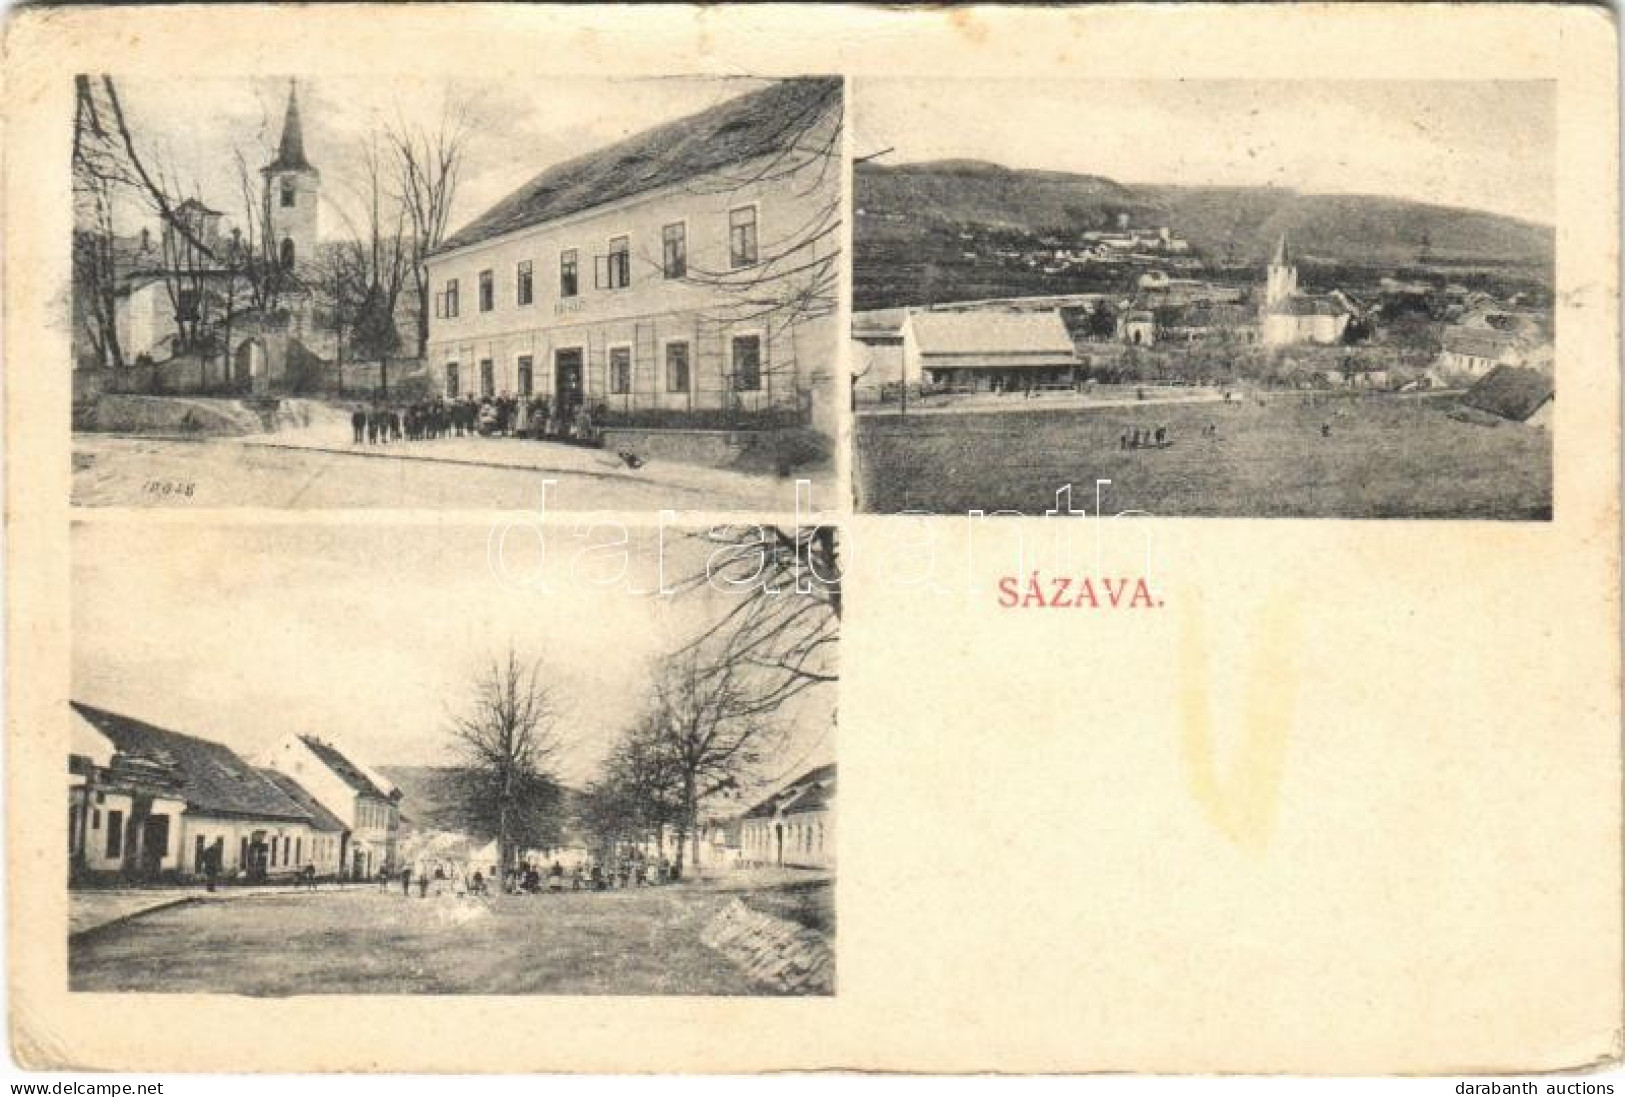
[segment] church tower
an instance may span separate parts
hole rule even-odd
[[[290,81],[289,95],[277,157],[262,169],[268,218],[267,250],[287,268],[314,258],[317,232],[317,211],[320,188],[320,174],[305,156],[296,85]]]
[[[1297,271],[1291,260],[1284,233],[1280,237],[1267,269],[1266,293],[1264,305],[1266,311],[1273,311],[1297,294]]]

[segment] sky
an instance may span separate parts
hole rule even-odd
[[[631,558],[624,580],[610,587],[592,584],[622,571],[619,555],[582,555],[590,541],[574,539],[574,525],[550,526],[540,551],[535,523],[525,522],[504,537],[505,581],[490,564],[491,527],[481,525],[201,525],[78,523],[73,530],[73,692],[76,700],[228,745],[251,760],[289,732],[315,733],[354,751],[366,764],[452,765],[447,732],[450,716],[468,701],[473,675],[512,645],[523,659],[541,659],[561,710],[559,776],[577,786],[592,778],[609,744],[643,709],[650,663],[726,611],[734,595],[702,589],[669,598],[628,592],[656,589],[659,543],[652,529],[631,530]],[[833,685],[809,690],[781,714],[788,740],[763,777],[788,779],[806,768],[834,760]],[[674,529],[664,541],[667,583],[702,569],[707,549]],[[548,581],[546,593],[533,587],[538,573]]]
[[[405,78],[388,80],[344,78],[299,81],[298,90],[307,157],[321,173],[322,191],[318,233],[325,239],[343,239],[365,210],[357,164],[372,135],[394,124],[434,127],[450,103],[467,104],[472,121],[470,141],[449,227],[454,231],[549,166],[762,87],[766,81],[750,78],[533,79],[518,87],[508,80],[455,83]],[[244,212],[235,154],[240,150],[257,184],[259,168],[273,158],[281,133],[290,82],[283,78],[166,80],[117,78],[120,98],[142,157],[179,182],[184,192],[241,222]],[[132,213],[121,231],[135,232],[143,222]]]
[[[1375,194],[1477,209],[1549,224],[1555,220],[1555,84],[1551,81],[1078,81],[866,79],[854,80],[851,93],[855,156],[895,149],[877,162],[891,164],[951,158],[987,160],[1012,168],[1045,169],[1103,175],[1125,184],[1277,185],[1312,193]]]

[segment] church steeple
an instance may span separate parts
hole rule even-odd
[[[277,158],[264,170],[268,172],[285,171],[314,171],[305,154],[296,82],[290,80],[289,94]]]
[[[1273,311],[1284,304],[1298,293],[1296,268],[1292,261],[1284,232],[1279,238],[1266,272],[1266,288],[1264,304],[1265,311]]]
[[[314,256],[320,189],[320,173],[306,157],[296,84],[291,80],[286,110],[277,156],[262,171],[268,220],[265,243],[268,252],[285,267],[291,267]]]

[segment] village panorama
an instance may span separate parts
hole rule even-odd
[[[873,512],[1042,512],[1062,487],[1109,480],[1116,507],[1165,516],[1548,520],[1552,512],[1552,432],[1555,402],[1552,88],[1543,85],[1204,81],[1049,83],[866,79],[854,81],[854,308],[851,327],[858,506]],[[1129,140],[1143,125],[1156,141]]]
[[[479,527],[88,524],[73,527],[73,697],[63,708],[66,725],[69,986],[72,990],[284,994],[826,995],[834,992],[836,831],[835,699],[842,604],[837,530],[691,528],[666,549],[674,590],[658,596],[568,579],[560,562],[516,549],[515,566],[549,572],[550,598],[515,598],[485,570],[486,532]],[[654,531],[631,531],[637,586],[655,590]],[[765,572],[777,596],[745,581],[719,588],[709,556],[728,547],[734,579]]]
[[[72,352],[75,504],[96,506],[533,507],[541,479],[556,481],[562,504],[577,509],[787,509],[792,476],[830,483],[837,407],[835,312],[843,294],[842,146],[844,89],[838,77],[555,81],[518,96],[498,83],[342,80],[167,80],[79,76],[73,150]]]

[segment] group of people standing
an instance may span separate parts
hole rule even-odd
[[[1125,450],[1151,447],[1158,448],[1171,444],[1168,429],[1164,426],[1159,426],[1153,429],[1136,427],[1123,431],[1120,437],[1120,449]]]
[[[440,397],[398,405],[375,404],[353,406],[351,414],[353,444],[386,444],[392,441],[413,441],[466,436],[508,436],[596,443],[600,433],[585,405],[555,410],[547,398],[526,399],[505,394],[481,399],[470,396],[459,398]]]
[[[538,866],[528,863],[521,868],[510,870],[504,882],[506,891],[512,894],[536,894],[545,891],[601,891],[649,886],[676,882],[679,872],[670,860],[663,856],[657,860],[637,853],[604,861],[592,860],[577,864],[568,871],[556,860],[547,868],[545,876]]]

